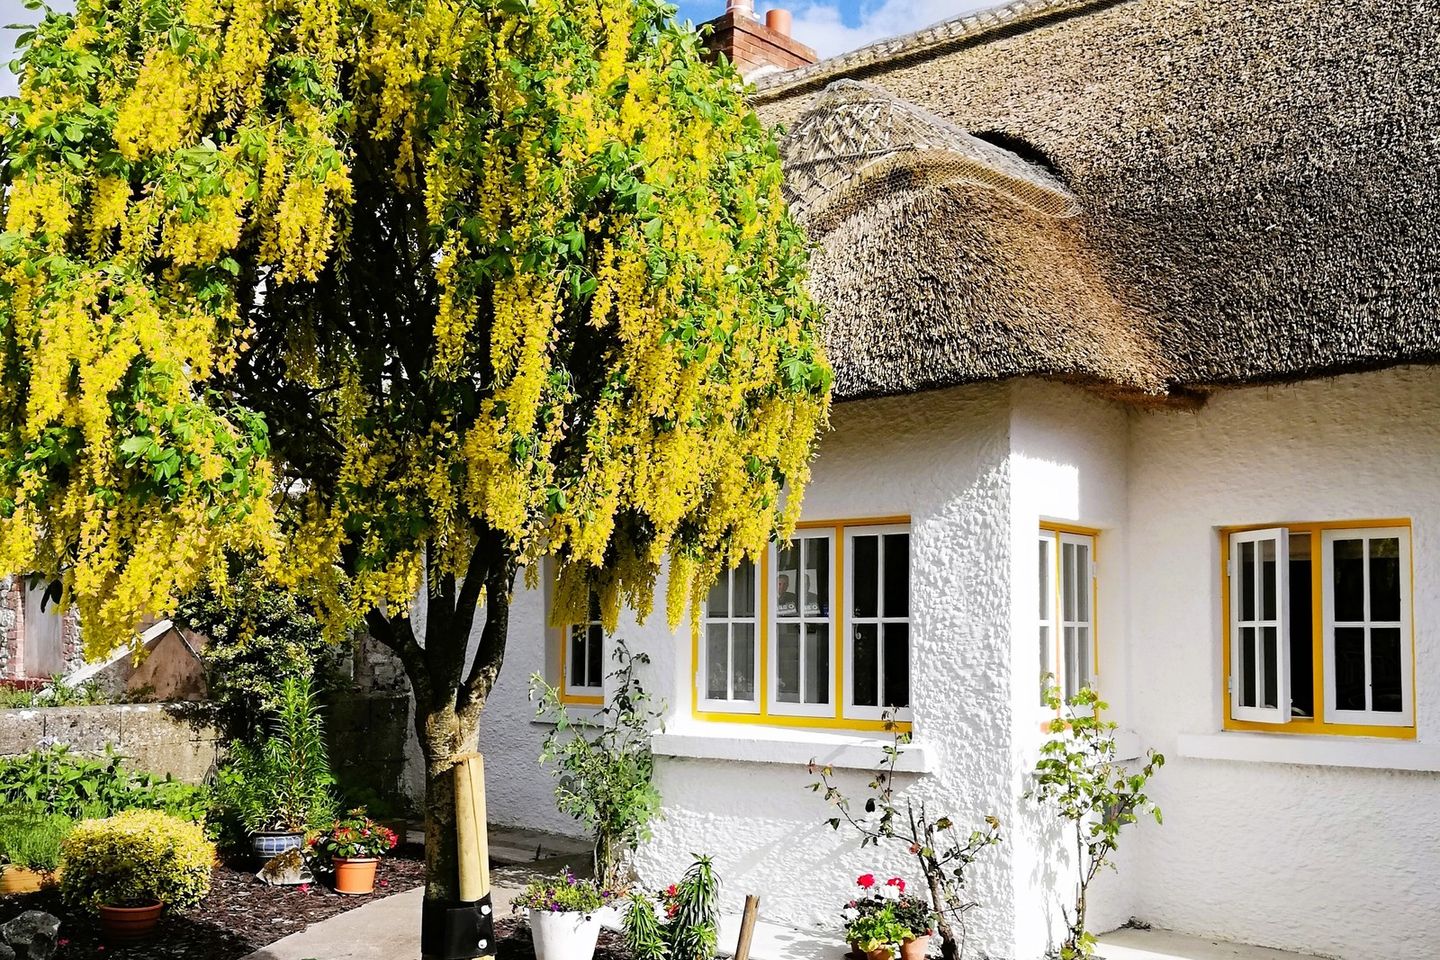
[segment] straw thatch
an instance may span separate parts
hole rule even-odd
[[[1236,383],[1273,382],[1440,358],[1440,0],[1359,0],[1343,4],[1280,0],[1034,0],[956,21],[830,61],[762,79],[755,96],[763,117],[793,127],[785,148],[793,202],[818,243],[813,286],[829,309],[828,338],[841,397],[893,393],[963,382],[1031,375],[1065,377],[1152,396]]]

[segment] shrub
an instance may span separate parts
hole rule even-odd
[[[897,954],[904,942],[930,935],[934,927],[935,913],[927,902],[905,893],[905,881],[895,876],[880,884],[872,874],[864,874],[855,881],[866,892],[848,904],[845,913],[847,942],[856,945],[863,954],[884,947]]]
[[[215,851],[199,826],[160,812],[133,810],[104,819],[82,821],[62,844],[61,895],[68,904],[93,911],[99,905],[134,906],[159,901],[172,910],[184,910],[198,903],[208,893]]]
[[[317,828],[334,819],[334,779],[330,771],[321,714],[307,677],[289,678],[283,683],[280,703],[271,720],[269,736],[257,748],[237,743],[232,749],[230,759],[217,778],[216,793],[221,816],[237,823],[246,832],[277,831],[302,832],[308,827]]]
[[[604,886],[621,888],[625,853],[651,836],[650,824],[660,812],[660,794],[653,784],[654,760],[649,742],[664,712],[651,709],[651,699],[636,674],[636,667],[650,662],[644,654],[631,655],[623,640],[615,641],[613,657],[619,665],[610,675],[614,692],[606,706],[585,722],[573,723],[559,690],[548,685],[538,674],[531,678],[531,698],[538,698],[537,716],[554,725],[542,748],[540,762],[556,760],[558,781],[555,793],[559,809],[585,825],[595,839],[595,872]]]
[[[563,873],[553,877],[543,877],[532,880],[521,894],[512,902],[516,908],[553,912],[571,912],[590,913],[600,909],[610,900],[612,895],[593,881],[578,879],[568,869]]]
[[[323,699],[347,683],[339,668],[347,648],[326,641],[312,606],[301,597],[267,581],[248,560],[231,559],[228,580],[219,591],[207,585],[183,599],[173,618],[176,624],[208,638],[204,658],[210,700],[217,725],[231,738],[251,743],[264,737],[269,717],[282,706],[285,679],[308,677],[315,693]]]
[[[204,788],[181,783],[168,776],[162,779],[147,773],[129,770],[120,756],[108,747],[103,757],[93,758],[75,753],[62,744],[11,757],[0,757],[0,807],[19,804],[35,807],[46,813],[77,819],[107,817],[122,810],[138,808],[165,811],[193,821],[204,820],[210,793]]]
[[[0,812],[0,861],[20,867],[47,872],[54,871],[58,864],[62,842],[75,825],[69,817],[46,813],[42,808],[28,807],[16,807]]]
[[[128,698],[120,695],[113,695],[94,679],[87,680],[77,684],[71,684],[63,677],[57,675],[39,687],[27,687],[10,686],[0,687],[0,708],[34,708],[87,706],[121,702]]]
[[[632,893],[623,922],[623,933],[626,944],[635,960],[713,960],[716,954],[719,918],[718,907],[720,885],[709,856],[698,856],[679,883],[659,892],[654,899],[643,893]],[[663,912],[663,920],[656,916]]]

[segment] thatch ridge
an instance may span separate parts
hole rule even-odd
[[[1279,0],[1029,0],[970,27],[967,16],[897,42],[767,79],[758,96],[763,118],[798,129],[809,111],[838,108],[818,85],[839,75],[861,76],[882,93],[958,130],[1031,146],[1075,199],[1078,216],[1059,221],[961,176],[927,167],[924,151],[865,168],[863,190],[838,189],[808,225],[818,244],[813,286],[828,309],[839,396],[859,396],[1018,376],[1054,376],[1151,394],[1179,394],[1216,385],[1285,381],[1402,364],[1440,362],[1440,59],[1440,0],[1358,0],[1342,5]]]

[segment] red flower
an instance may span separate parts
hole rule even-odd
[[[864,889],[870,889],[875,885],[876,881],[874,875],[868,873],[857,877],[857,885]]]
[[[673,897],[677,895],[678,889],[677,885],[672,883],[666,890],[666,896]]]
[[[903,894],[905,890],[905,881],[899,877],[893,877],[886,881],[888,886],[897,887],[899,892]]]

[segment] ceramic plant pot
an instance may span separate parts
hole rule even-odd
[[[252,833],[250,839],[252,851],[257,858],[262,861],[268,861],[279,854],[292,849],[300,849],[304,842],[304,833],[284,832],[267,832]]]
[[[163,907],[158,901],[152,904],[135,907],[119,907],[102,905],[98,908],[102,935],[106,941],[119,942],[142,940],[154,934]]]
[[[529,914],[529,923],[534,945],[536,960],[591,960],[595,951],[602,920],[594,914],[544,911],[530,909]]]
[[[25,894],[38,892],[45,883],[46,875],[40,872],[29,868],[10,865],[0,866],[0,895]]]
[[[337,893],[349,895],[364,895],[373,893],[375,885],[378,858],[335,858],[333,862],[334,870],[334,888]]]
[[[906,941],[901,945],[900,956],[901,960],[924,960],[928,953],[931,937],[927,935]]]
[[[879,947],[873,950],[867,951],[861,949],[859,945],[855,943],[851,943],[851,952],[850,957],[854,960],[893,960],[893,952],[887,947]]]

